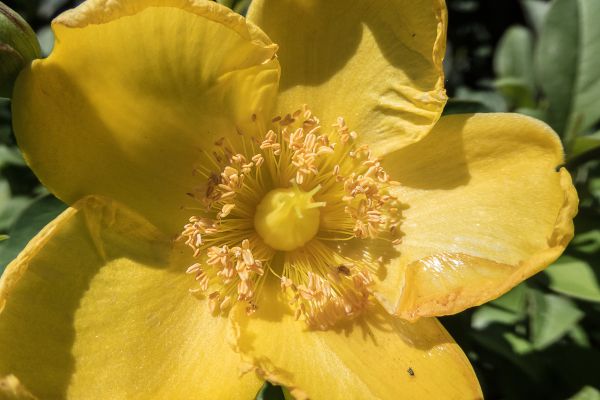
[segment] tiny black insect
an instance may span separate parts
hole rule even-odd
[[[410,376],[414,376],[415,374],[412,368],[410,366],[407,371]]]
[[[339,273],[348,276],[349,276],[351,271],[350,270],[348,267],[342,264],[337,267],[338,274]]]

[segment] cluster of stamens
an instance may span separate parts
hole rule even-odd
[[[290,304],[295,307],[295,317],[296,321],[303,315],[308,325],[321,329],[326,329],[331,326],[332,322],[354,317],[367,307],[371,293],[372,279],[368,270],[355,271],[342,263],[324,277],[312,272],[308,272],[306,282],[298,285],[288,277],[281,277],[281,288],[291,294]]]
[[[311,326],[325,330],[340,320],[356,317],[369,305],[373,281],[371,275],[380,265],[370,257],[352,258],[340,250],[340,244],[359,239],[383,239],[392,245],[398,243],[397,233],[401,214],[400,204],[390,189],[395,185],[368,147],[357,142],[358,135],[348,128],[343,118],[339,118],[329,131],[324,133],[319,120],[304,106],[292,114],[274,118],[271,122],[272,130],[258,125],[257,132],[267,132],[260,136],[242,134],[217,140],[213,153],[205,152],[195,172],[203,178],[204,184],[189,194],[203,204],[196,215],[190,218],[181,235],[197,260],[188,270],[199,282],[194,292],[208,293],[208,302],[212,312],[223,312],[236,302],[246,302],[248,314],[257,309],[260,299],[260,290],[265,280],[275,277],[288,297],[297,318],[304,320]],[[270,229],[256,229],[264,225],[273,224],[269,212],[277,213],[284,209],[300,221],[309,214],[314,221],[316,231],[287,247],[278,248],[277,241],[269,241]],[[283,191],[283,196],[274,201],[292,201],[287,208],[278,204],[261,204],[276,190]],[[286,229],[308,229],[295,227],[292,220],[289,227],[273,226],[274,233]],[[302,202],[294,203],[295,193],[303,197]],[[320,212],[309,211],[317,207]]]

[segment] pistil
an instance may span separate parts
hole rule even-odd
[[[291,251],[303,246],[318,233],[321,213],[319,209],[325,206],[326,202],[315,202],[312,197],[321,188],[317,186],[311,192],[305,192],[295,185],[290,188],[281,188],[270,191],[257,206],[254,218],[255,228],[266,244],[274,249],[284,251]]]

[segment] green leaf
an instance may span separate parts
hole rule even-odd
[[[472,328],[479,330],[485,329],[490,325],[496,323],[504,325],[512,325],[522,319],[524,315],[489,305],[484,305],[479,307],[473,312],[471,324]]]
[[[596,211],[584,208],[580,210],[575,219],[575,229],[576,235],[568,246],[577,252],[586,254],[587,255],[593,255],[596,253],[600,252],[600,227],[597,222],[600,218],[600,214]],[[594,179],[590,179],[588,183],[592,182]],[[600,200],[600,191],[598,194]]]
[[[4,145],[0,145],[0,169],[7,165],[25,166],[26,165],[24,160],[20,153],[16,147],[11,147]]]
[[[294,398],[290,392],[286,387],[281,387],[285,400],[294,400]]]
[[[512,364],[527,374],[530,379],[539,381],[541,376],[541,368],[533,359],[525,356],[534,353],[533,346],[525,339],[507,330],[506,327],[494,326],[487,329],[481,332],[470,332],[471,338],[486,349],[507,360]],[[488,360],[493,358],[488,356]]]
[[[0,180],[0,231],[7,231],[17,218],[20,213],[31,203],[32,199],[24,196],[12,196],[9,183],[5,180]]]
[[[480,6],[479,2],[476,0],[454,0],[456,1],[449,2],[449,6],[453,9],[459,12],[466,13],[473,12],[477,10]]]
[[[506,99],[509,104],[514,108],[522,107],[529,108],[535,107],[534,95],[535,91],[533,64],[533,36],[529,29],[519,26],[511,26],[504,34],[500,40],[494,56],[494,69],[498,78],[495,82],[495,86]]]
[[[284,394],[281,387],[274,385],[267,381],[263,386],[257,395],[255,400],[285,400]]]
[[[42,0],[39,5],[37,12],[38,16],[48,20],[54,15],[62,8],[68,3],[68,0]]]
[[[507,105],[505,100],[501,94],[495,91],[489,90],[473,90],[463,86],[458,88],[456,92],[455,100],[472,101],[483,104],[491,112],[503,112],[507,111]]]
[[[482,102],[474,100],[450,99],[446,104],[445,109],[444,107],[443,115],[461,114],[468,113],[488,113],[493,111],[485,106]]]
[[[578,133],[594,125],[600,118],[600,23],[600,2],[596,0],[554,0],[544,22],[536,56],[536,66],[539,82],[549,101],[549,123],[570,142]]]
[[[218,4],[219,3],[225,6],[230,8],[234,11],[242,15],[245,15],[249,6],[251,1],[249,0],[216,0]]]
[[[521,26],[511,26],[504,34],[500,40],[494,56],[494,69],[497,76],[501,81],[506,79],[514,81],[512,83],[518,82],[525,87],[532,93],[534,88],[533,53],[533,36],[529,29]]]
[[[579,233],[575,236],[570,245],[583,253],[592,254],[600,251],[600,229],[594,229]]]
[[[0,234],[0,241],[3,241],[9,238],[9,236],[8,235]]]
[[[579,325],[575,325],[570,331],[568,335],[574,343],[581,347],[588,348],[592,345],[591,344],[586,330]]]
[[[530,342],[523,338],[511,332],[506,332],[503,336],[505,340],[509,343],[514,353],[519,355],[523,355],[533,352],[534,348]]]
[[[595,197],[597,202],[600,203],[600,177],[595,177],[588,180],[588,189],[591,194]]]
[[[560,339],[566,334],[583,318],[584,314],[571,300],[555,295],[545,293],[530,288],[529,293],[530,335],[533,346],[536,350],[541,350],[551,345]]]
[[[16,196],[12,197],[2,204],[0,206],[0,231],[7,231],[14,223],[22,211],[28,207],[31,203],[33,199],[29,197],[23,196]]]
[[[232,8],[233,4],[234,4],[235,0],[217,0],[217,3],[221,4],[227,7]]]
[[[549,279],[549,287],[556,292],[568,295],[575,298],[595,302],[600,302],[600,282],[598,282],[597,274],[592,266],[587,262],[581,259],[566,255],[563,255],[552,265],[543,272]]]
[[[544,19],[550,7],[550,3],[544,1],[538,0],[523,0],[521,3],[524,10],[525,15],[528,21],[535,30],[538,34],[541,31]]]
[[[595,388],[591,386],[585,386],[573,396],[568,399],[571,400],[600,400],[600,391],[599,391]]]
[[[37,35],[39,43],[41,48],[41,52],[43,56],[48,56],[51,52],[54,46],[55,39],[52,30],[49,26],[44,26],[37,31]]]
[[[579,136],[575,139],[569,155],[571,159],[581,156],[593,150],[600,148],[600,132],[596,132],[596,133],[588,135]]]
[[[512,289],[508,292],[502,296],[494,300],[490,304],[494,305],[513,312],[514,313],[523,313],[525,310],[527,295],[527,288],[526,284],[522,283]]]
[[[36,200],[23,211],[18,217],[9,232],[10,238],[0,243],[0,274],[8,263],[13,260],[32,238],[48,223],[61,213],[67,206],[53,196],[49,195]]]
[[[514,111],[521,114],[544,121],[548,118],[547,117],[545,110],[534,108],[522,107],[520,107],[514,110]]]
[[[246,14],[251,2],[251,0],[238,0],[233,9],[236,12],[242,15],[246,15]]]
[[[498,90],[505,98],[508,104],[509,104],[514,108],[522,108],[531,109],[535,107],[535,102],[533,92],[533,90],[524,79],[507,77],[495,81],[495,85]]]

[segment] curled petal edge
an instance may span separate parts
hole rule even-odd
[[[425,301],[409,308],[405,307],[403,303],[407,301],[406,296],[401,295],[396,302],[391,302],[383,296],[376,293],[375,296],[382,306],[391,314],[410,321],[415,321],[422,317],[432,317],[456,314],[468,308],[480,305],[499,297],[524,280],[541,271],[557,259],[563,252],[574,235],[574,228],[573,219],[576,215],[578,210],[578,197],[569,173],[564,167],[560,167],[560,184],[564,194],[564,202],[557,215],[555,226],[548,239],[548,247],[514,266],[497,263],[487,260],[483,261],[496,264],[500,268],[510,268],[515,270],[502,285],[494,286],[492,290],[483,290],[474,295],[468,296],[456,291],[449,293],[443,297]],[[410,278],[407,276],[406,282],[410,285]],[[413,270],[410,265],[406,268],[409,271]]]
[[[260,28],[228,8],[212,1],[194,0],[88,0],[77,7],[61,14],[53,20],[52,24],[62,25],[72,28],[81,28],[93,24],[103,24],[124,17],[136,14],[149,7],[170,7],[179,8],[227,26],[235,31],[242,37],[252,41],[259,45],[272,48],[274,54],[278,47],[271,40]]]

